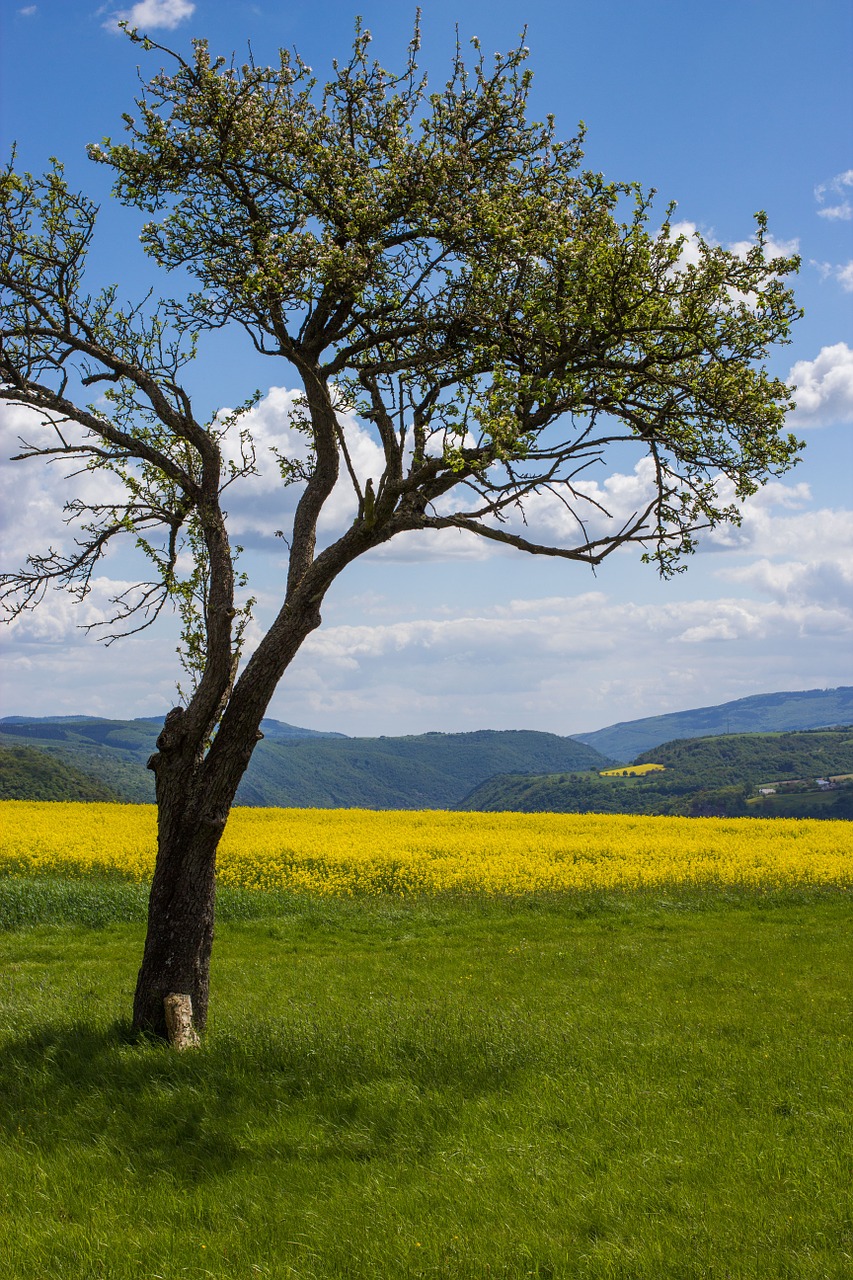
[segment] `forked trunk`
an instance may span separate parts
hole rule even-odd
[[[193,707],[169,711],[148,766],[155,772],[158,815],[158,850],[150,896],[146,941],[134,1000],[133,1029],[190,1045],[206,1026],[209,995],[209,973],[214,931],[216,853],[234,798],[257,741],[263,736],[258,725],[276,685],[306,636],[320,624],[319,593],[315,593],[299,613],[288,606],[252,657],[226,709],[209,751],[205,739],[215,723],[216,706],[204,720]],[[170,1002],[171,1035],[164,1001],[171,995],[182,999]]]

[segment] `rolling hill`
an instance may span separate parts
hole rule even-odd
[[[466,810],[629,813],[704,815],[818,817],[853,818],[853,777],[824,788],[815,780],[853,773],[853,729],[733,735],[669,742],[641,755],[636,762],[662,764],[665,769],[641,776],[600,777],[596,771],[531,776],[505,775],[488,779],[465,797],[458,807]],[[760,795],[757,788],[779,783],[775,794]]]
[[[112,789],[98,779],[51,756],[43,751],[21,746],[0,749],[0,798],[42,801],[116,801],[120,798]]]
[[[532,731],[482,731],[460,734],[433,733],[408,737],[352,738],[307,732],[269,720],[262,722],[265,739],[259,743],[237,795],[237,804],[287,807],[450,808],[483,779],[500,772],[533,772],[606,767],[607,762],[598,752],[570,738]],[[32,720],[20,717],[0,721],[0,748],[26,745],[101,782],[126,801],[151,802],[154,798],[154,779],[144,765],[154,750],[161,721],[118,721],[81,717]]]
[[[667,813],[748,812],[801,813],[845,807],[841,795],[756,797],[757,784],[787,778],[853,771],[847,755],[851,735],[816,732],[816,728],[853,722],[853,686],[835,689],[761,695],[721,705],[622,723],[588,734],[565,737],[532,731],[490,731],[357,739],[305,729],[268,718],[261,723],[264,734],[237,795],[237,804],[287,807],[444,808]],[[86,716],[33,718],[18,716],[0,720],[0,751],[25,748],[36,755],[10,759],[0,777],[0,795],[54,798],[101,798],[105,793],[133,803],[154,800],[154,776],[145,768],[160,729],[161,719],[113,720]],[[665,763],[666,772],[643,778],[611,780],[598,777],[610,762]],[[49,777],[36,757],[40,754],[56,766]],[[812,732],[789,729],[805,723]],[[73,772],[60,777],[59,766]]]
[[[756,695],[723,704],[618,723],[593,732],[573,735],[575,739],[620,762],[631,762],[640,754],[674,739],[777,732],[841,726],[853,723],[853,685],[840,688]]]

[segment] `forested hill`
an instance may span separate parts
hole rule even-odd
[[[400,737],[354,738],[313,732],[268,719],[263,725],[266,737],[258,746],[237,796],[237,804],[304,807],[445,808],[662,813],[783,813],[803,817],[812,812],[843,817],[851,794],[841,782],[818,796],[815,778],[853,772],[853,730],[721,735],[671,741],[637,754],[636,761],[666,766],[644,778],[603,778],[598,775],[612,761],[575,739],[531,731],[492,731]],[[144,766],[155,748],[160,720],[119,721],[84,717],[33,719],[18,717],[0,721],[0,750],[7,753],[0,774],[0,797],[43,799],[119,799],[137,802],[154,801],[153,776]],[[803,779],[803,786],[772,797],[759,797],[757,786],[787,780]],[[844,707],[841,696],[823,706]]]
[[[120,798],[112,789],[98,779],[55,758],[45,752],[28,747],[0,748],[0,798],[45,801],[115,801]]]
[[[642,752],[678,738],[694,738],[721,735],[767,733],[842,726],[853,723],[853,686],[795,692],[782,692],[752,696],[723,704],[618,723],[594,732],[572,735],[579,741],[620,762],[632,761]]]
[[[728,814],[734,816],[853,817],[853,729],[808,731],[799,733],[734,735],[669,742],[639,756],[635,764],[657,764],[665,767],[643,775],[601,777],[597,771],[530,776],[505,776],[491,778],[472,791],[458,807],[468,810],[678,814],[693,815]],[[759,788],[776,793],[762,795]]]
[[[757,785],[774,781],[801,779],[853,772],[853,727],[844,729],[760,734],[738,734],[668,742],[638,756],[634,764],[655,763],[664,765],[667,772],[692,785],[720,787],[749,783]]]
[[[451,808],[471,789],[494,773],[513,772],[534,773],[606,767],[607,761],[598,752],[572,739],[533,731],[483,731],[459,734],[436,733],[406,737],[355,738],[298,731],[274,721],[264,721],[265,739],[258,745],[237,796],[237,804],[300,807]],[[95,720],[83,717],[29,720],[20,717],[0,722],[0,748],[27,745],[105,785],[125,801],[149,802],[154,800],[153,776],[144,765],[154,750],[160,722]]]

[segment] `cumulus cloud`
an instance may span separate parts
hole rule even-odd
[[[713,247],[723,247],[743,260],[755,248],[757,241],[756,233],[747,239],[727,242],[724,246],[711,230],[705,230],[692,221],[681,221],[672,225],[671,230],[673,238],[684,237],[684,241],[680,248],[677,264],[672,269],[675,274],[699,265],[701,260],[700,245],[701,239]],[[779,240],[767,235],[764,242],[764,258],[768,263],[780,258],[789,258],[798,254],[799,239]],[[754,293],[741,291],[729,286],[726,291],[729,302],[732,306],[744,305],[750,308],[755,308],[756,298]]]
[[[117,579],[103,575],[92,579],[90,591],[82,602],[68,594],[58,590],[49,591],[42,605],[20,615],[9,623],[9,633],[17,643],[36,642],[67,647],[79,640],[80,634],[94,627],[103,637],[115,612],[114,602],[116,598],[133,592],[136,585],[134,581]]]
[[[821,608],[846,610],[853,618],[853,564],[847,557],[835,559],[793,560],[779,563],[767,558],[729,570],[725,576],[730,580],[780,602],[820,606]]]
[[[562,545],[576,545],[587,537],[596,538],[615,534],[636,515],[645,509],[655,493],[655,475],[653,459],[643,456],[630,472],[613,472],[599,480],[578,480],[572,485],[577,495],[569,508],[551,489],[533,493],[525,502],[525,530],[519,517],[514,518],[519,531],[535,540],[540,537]]]
[[[465,530],[449,529],[414,531],[401,534],[367,554],[371,559],[411,563],[430,561],[481,561],[499,553],[498,545]]]
[[[788,385],[795,388],[796,411],[789,418],[791,425],[797,428],[843,424],[853,420],[853,350],[844,341],[822,348],[815,360],[800,360],[793,365],[787,380]]]
[[[765,239],[765,256],[769,261],[779,257],[789,257],[797,254],[799,247],[799,240],[795,238],[788,240],[777,240],[771,235]],[[726,247],[743,259],[750,250],[754,248],[757,240],[754,235],[749,239],[729,243]]]
[[[246,546],[268,542],[279,530],[288,534],[300,490],[300,485],[285,486],[282,482],[279,456],[305,464],[308,458],[308,445],[305,437],[293,424],[298,392],[284,387],[272,387],[259,403],[240,419],[240,427],[248,431],[254,444],[257,474],[235,481],[227,492],[225,500],[234,533]],[[384,455],[379,443],[372,438],[368,429],[349,412],[341,412],[338,417],[353,467],[363,491],[368,478],[377,481],[384,467]],[[340,535],[356,516],[358,500],[347,470],[342,466],[340,478],[323,511],[319,525],[319,534],[328,537]],[[232,429],[222,441],[223,453],[234,462],[239,462],[239,432]],[[225,419],[231,410],[221,410],[220,418]]]
[[[57,549],[68,547],[73,537],[73,529],[64,523],[63,510],[65,503],[75,496],[85,501],[108,501],[122,492],[118,481],[102,472],[80,472],[70,481],[68,473],[77,469],[73,461],[59,459],[49,462],[37,457],[13,463],[7,460],[21,452],[21,440],[42,444],[48,444],[51,429],[44,424],[43,416],[26,407],[0,404],[0,437],[2,444],[0,475],[0,540],[3,549],[2,570],[9,571],[19,568],[33,551],[45,551],[49,545]]]
[[[712,246],[721,244],[712,231],[704,231],[693,221],[683,220],[673,224],[671,229],[673,238],[686,237],[681,251],[680,266],[685,267],[692,265],[697,265],[700,259],[699,244],[700,237]],[[781,240],[768,236],[765,242],[765,255],[768,260],[795,255],[799,248],[799,239]],[[724,246],[739,257],[745,257],[748,252],[755,247],[756,239],[754,235],[748,239],[730,242]]]
[[[99,714],[117,718],[161,714],[176,702],[177,665],[174,654],[177,637],[174,621],[158,621],[157,642],[152,644],[152,633],[143,633],[107,647],[81,628],[88,621],[99,621],[107,616],[109,597],[122,583],[105,579],[95,585],[92,597],[82,607],[55,591],[36,612],[25,615],[5,630],[3,644],[4,714],[48,715]]]
[[[849,260],[846,264],[840,265],[835,268],[835,274],[836,278],[841,284],[843,289],[847,292],[853,292],[853,260]]]
[[[809,264],[818,270],[822,281],[830,279],[837,281],[845,292],[853,292],[853,260],[843,264],[833,264],[829,262],[823,262],[812,259]]]
[[[787,508],[778,491],[786,487],[778,483],[767,488],[778,492],[756,495],[745,507],[743,525],[727,534],[724,546],[731,554],[719,562],[714,576],[744,593],[738,605],[722,602],[717,618],[694,625],[682,638],[692,641],[743,638],[753,634],[761,616],[775,616],[759,603],[763,598],[779,611],[780,623],[791,630],[799,626],[801,635],[833,633],[849,646],[853,632],[853,509],[791,509],[799,503],[805,508],[809,497],[808,485],[791,486]]]
[[[606,598],[598,592],[572,598],[570,611],[567,600],[515,601],[508,606],[496,606],[476,616],[463,613],[451,618],[424,618],[376,625],[334,626],[313,633],[305,651],[324,665],[342,670],[355,670],[363,663],[387,660],[392,655],[407,652],[419,658],[464,665],[483,662],[513,666],[520,651],[574,659],[613,646],[599,634],[592,634],[588,622],[590,614],[601,609]]]
[[[622,719],[738,697],[755,691],[844,683],[849,673],[849,640],[853,619],[849,606],[835,599],[816,599],[803,574],[800,590],[764,600],[753,595],[637,604],[596,592],[564,598],[520,599],[475,612],[458,607],[452,617],[324,628],[312,635],[290,672],[272,713],[298,715],[306,722],[362,733],[421,731],[427,728],[532,727],[564,733],[580,732]]]
[[[699,553],[711,554],[723,551],[758,557],[804,557],[815,560],[823,558],[848,559],[853,541],[853,509],[814,508],[808,483],[786,484],[780,481],[771,481],[743,504],[741,525],[721,526],[700,536]],[[721,485],[723,501],[728,499],[732,487]]]
[[[159,29],[172,30],[191,17],[195,11],[196,5],[190,0],[140,0],[130,8],[114,12],[103,25],[108,30],[117,31],[119,22],[125,22],[132,28],[138,28],[145,32]]]
[[[756,691],[848,684],[853,608],[853,510],[816,509],[808,482],[773,480],[745,504],[743,526],[706,536],[690,573],[660,592],[636,580],[629,556],[598,579],[604,590],[527,598],[524,557],[452,530],[392,542],[371,557],[434,561],[434,569],[361,569],[358,602],[341,597],[350,579],[344,578],[329,605],[329,624],[314,633],[288,673],[269,713],[297,724],[364,734],[523,726],[565,733],[586,731],[622,719],[736,698]],[[118,555],[105,566],[84,606],[56,593],[40,613],[23,618],[7,635],[5,669],[7,677],[6,713],[156,714],[174,700],[176,622],[165,617],[150,634],[105,649],[79,627],[108,617],[109,600],[132,579],[133,569]],[[284,547],[271,538],[276,528],[286,528],[298,488],[283,488],[274,450],[305,458],[305,440],[293,426],[294,392],[274,387],[246,418],[256,441],[259,474],[226,490],[226,501],[242,542],[274,554],[246,560],[261,602],[247,641],[250,652],[278,606]],[[101,486],[102,477],[82,477],[70,487],[62,479],[66,467],[34,461],[0,471],[0,506],[13,512],[3,541],[18,553],[70,535],[61,522],[62,499],[80,484]],[[632,469],[583,481],[586,495],[621,520],[640,506],[652,480],[645,460]],[[472,607],[453,560],[505,556],[495,580],[498,600]],[[380,475],[381,451],[365,425],[344,414],[341,422],[360,481]],[[806,366],[820,414],[835,394],[832,372],[853,364],[853,351],[828,348]],[[577,531],[565,508],[545,493],[531,505],[530,524],[556,539]],[[336,492],[326,537],[347,526],[356,508],[351,486],[345,476]],[[0,407],[0,420],[10,438],[32,435],[39,422],[27,410]],[[416,584],[442,576],[438,605],[427,606]],[[556,575],[553,581],[583,588],[587,579]]]
[[[853,510],[814,507],[809,483],[771,480],[740,506],[741,524],[724,524],[699,534],[698,549],[700,556],[729,552],[759,556],[849,556],[853,541]],[[599,483],[588,481],[577,486],[591,500],[585,525],[590,536],[602,536],[623,525],[648,502],[654,491],[653,463],[644,457],[630,473],[614,472]],[[574,517],[553,493],[532,494],[527,506],[528,533],[539,533],[560,544],[577,537],[578,527]],[[721,505],[734,501],[734,486],[729,480],[718,480],[717,488]],[[627,548],[625,554],[637,554],[635,549]]]
[[[668,593],[646,602],[605,590],[533,597],[521,595],[472,608],[451,589],[439,613],[419,605],[415,593],[405,601],[375,592],[359,599],[360,622],[326,625],[311,636],[286,676],[269,712],[292,723],[364,734],[527,726],[561,733],[582,732],[621,719],[721,701],[758,691],[849,683],[850,636],[853,631],[853,567],[839,555],[808,556],[820,539],[805,547],[800,526],[800,555],[743,560],[727,571],[728,586],[720,599],[707,589],[714,579],[694,572],[681,582],[690,594]],[[174,620],[165,619],[155,633],[105,649],[78,628],[81,622],[101,620],[122,580],[102,577],[83,612],[58,594],[45,612],[21,620],[8,636],[6,663],[8,712],[143,715],[163,710],[175,697]],[[785,508],[783,519],[806,519],[809,513]],[[261,592],[261,611],[275,607],[277,601]],[[338,601],[335,612],[345,618],[352,602]],[[11,694],[26,691],[19,706]]]
[[[292,425],[296,391],[274,386],[241,421],[254,441],[257,473],[235,481],[223,494],[231,535],[247,552],[243,562],[259,589],[273,566],[284,566],[287,545],[275,536],[279,531],[288,539],[301,484],[283,485],[278,457],[307,461],[307,439]],[[75,530],[63,521],[63,504],[74,495],[93,502],[122,496],[117,481],[102,473],[85,473],[67,481],[68,464],[34,460],[0,468],[0,514],[6,570],[20,567],[32,550],[68,549]],[[525,504],[525,519],[513,511],[505,528],[539,542],[573,545],[585,538],[611,535],[645,507],[654,493],[655,481],[652,461],[643,456],[632,469],[577,481],[574,510],[549,491],[530,495]],[[849,516],[844,513],[808,511],[812,498],[807,485],[771,482],[746,503],[740,528],[725,526],[704,537],[700,543],[701,552],[728,550],[761,555],[769,548],[791,548],[793,553],[818,542],[835,544],[849,535]],[[406,563],[480,561],[499,557],[516,559],[517,553],[496,543],[453,528],[400,535],[370,553],[369,560]],[[339,416],[354,470],[363,489],[369,476],[377,482],[384,464],[382,449],[367,427],[345,412]],[[329,542],[344,532],[356,515],[357,499],[346,467],[321,518],[320,542]],[[0,422],[13,453],[18,437],[39,438],[39,416],[24,408],[0,406]],[[109,552],[113,573],[121,562],[120,576],[147,571],[129,545]],[[232,427],[222,441],[223,451],[235,463],[240,461],[239,431]],[[447,514],[467,501],[466,492],[446,498],[441,507]],[[731,492],[721,483],[721,501],[731,501]]]
[[[517,598],[475,611],[451,604],[440,616],[395,617],[389,602],[376,601],[360,625],[329,626],[313,634],[288,676],[281,704],[307,723],[354,732],[415,732],[427,728],[534,727],[574,733],[620,719],[726,700],[763,690],[816,687],[849,682],[849,659],[853,622],[853,510],[812,510],[809,484],[772,481],[745,505],[743,525],[726,542],[707,542],[704,577],[696,567],[679,585],[706,584],[693,598],[667,596],[650,603],[601,591],[536,599]],[[628,496],[640,476],[617,479]],[[708,589],[715,580],[726,583],[721,597]]]
[[[848,193],[853,186],[853,169],[850,169],[815,187],[815,198],[819,206],[817,212],[820,217],[835,221],[846,221],[853,218],[853,208]],[[829,199],[833,203],[826,203]]]

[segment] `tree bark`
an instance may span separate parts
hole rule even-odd
[[[155,772],[158,815],[158,848],[149,901],[146,941],[134,999],[133,1029],[169,1039],[164,1000],[173,993],[190,997],[193,1025],[197,1033],[205,1031],[209,998],[209,974],[214,932],[217,851],[236,792],[260,737],[259,724],[281,676],[307,635],[320,624],[319,591],[299,610],[287,609],[253,656],[230,698],[212,746],[205,752],[207,737],[215,726],[215,711],[210,723],[197,714],[197,704],[169,711],[148,766]]]
[[[155,773],[158,810],[158,849],[149,902],[147,936],[134,999],[133,1029],[168,1038],[164,999],[176,992],[191,998],[194,1028],[201,1033],[206,1025],[209,996],[209,971],[214,931],[216,853],[234,794],[219,796],[203,782],[200,747],[185,736],[185,711],[177,708],[170,712],[157,742],[158,751],[148,762]]]
[[[149,903],[147,936],[134,1000],[133,1029],[168,1038],[164,1001],[168,994],[181,993],[191,998],[195,1030],[202,1032],[206,1026],[209,995],[209,971],[214,932],[216,851],[225,822],[214,825],[204,822],[196,831],[185,830],[159,839],[157,859]]]

